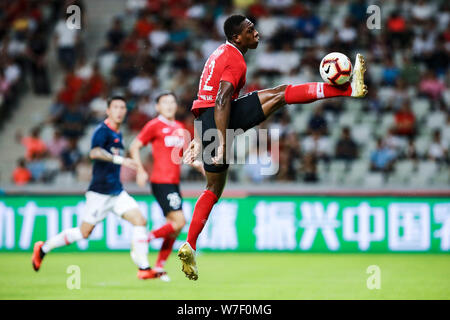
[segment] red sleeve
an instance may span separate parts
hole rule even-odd
[[[235,89],[238,87],[240,79],[241,79],[243,72],[245,72],[240,63],[233,62],[233,59],[229,58],[222,74],[221,77],[220,81],[226,81],[231,83]]]
[[[155,125],[150,120],[144,127],[139,134],[138,133],[137,139],[141,141],[144,146],[153,141],[156,135]]]

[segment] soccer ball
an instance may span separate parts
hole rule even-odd
[[[320,74],[323,80],[327,83],[334,85],[341,85],[346,83],[349,81],[352,74],[352,64],[349,58],[345,55],[341,53],[337,52],[333,52],[326,55],[322,60],[320,64]]]

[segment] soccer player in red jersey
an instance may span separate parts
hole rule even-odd
[[[199,198],[196,203],[186,242],[181,246],[178,255],[182,262],[182,270],[190,280],[198,280],[198,272],[195,259],[196,241],[205,224],[214,205],[220,197],[224,188],[227,175],[226,153],[233,141],[227,141],[226,130],[229,129],[245,131],[259,124],[280,108],[288,104],[295,104],[308,103],[321,99],[342,96],[361,98],[367,94],[367,88],[364,82],[365,63],[362,55],[357,54],[351,82],[344,86],[338,87],[325,83],[319,82],[294,85],[283,85],[273,88],[253,92],[238,98],[239,93],[246,81],[246,63],[243,55],[250,49],[256,49],[259,42],[259,35],[253,23],[244,16],[240,15],[231,15],[224,23],[224,31],[227,41],[216,49],[206,61],[200,80],[197,99],[193,104],[192,111],[201,127],[196,132],[196,137],[191,143],[184,155],[184,161],[190,163],[196,159],[203,144],[203,150],[211,149],[210,145],[214,143],[217,147],[209,154],[202,152],[207,181],[206,189]],[[211,139],[211,134],[205,134],[210,129],[215,130],[217,139]]]
[[[154,269],[154,277],[168,282],[169,278],[164,270],[164,266],[172,250],[175,241],[185,224],[185,219],[182,210],[182,198],[179,190],[181,158],[182,147],[189,142],[183,123],[175,120],[177,102],[174,93],[166,92],[159,95],[156,100],[156,106],[159,116],[147,123],[132,143],[130,147],[130,154],[137,164],[137,174],[136,179],[139,186],[144,187],[148,179],[148,175],[142,164],[140,156],[140,149],[150,143],[152,144],[153,167],[150,179],[152,192],[162,209],[167,221],[165,225],[149,232],[149,241],[158,238],[164,238]],[[202,162],[198,161],[191,164],[194,168],[203,173]]]

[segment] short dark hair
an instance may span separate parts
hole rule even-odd
[[[160,99],[165,96],[172,95],[175,99],[176,100],[177,100],[176,95],[175,96],[174,92],[170,91],[165,91],[163,92],[162,92],[157,96],[155,100],[157,104],[158,102],[159,104]]]
[[[231,41],[234,38],[232,37],[239,34],[242,32],[242,28],[241,23],[247,18],[243,15],[237,14],[229,16],[225,21],[224,24],[224,32],[226,36],[227,40]]]
[[[113,96],[109,98],[108,97],[107,103],[107,107],[109,108],[113,100],[122,100],[126,105],[126,101],[124,97],[122,96],[116,95],[114,96]]]

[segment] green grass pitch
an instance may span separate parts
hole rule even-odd
[[[199,279],[196,283],[185,278],[175,253],[172,254],[166,268],[173,281],[167,283],[159,280],[148,280],[144,281],[136,279],[136,269],[130,260],[129,253],[123,252],[99,253],[65,253],[53,252],[47,256],[40,271],[36,274],[32,269],[30,259],[32,253],[0,253],[0,299],[174,299],[178,300],[193,299],[368,299],[450,299],[450,254],[312,254],[296,253],[205,253],[198,256]],[[369,265],[378,265],[381,271],[381,289],[369,290],[365,284],[370,275],[365,272]],[[81,272],[81,289],[67,290],[66,282],[69,276],[67,269],[69,265],[79,265]],[[153,251],[149,256],[153,261],[156,255]]]

